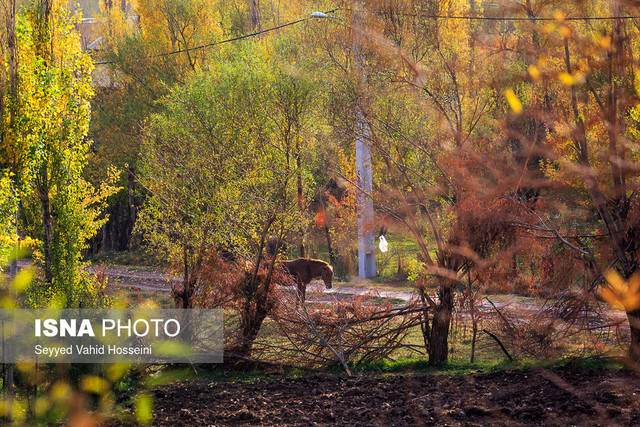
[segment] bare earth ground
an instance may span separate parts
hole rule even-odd
[[[154,425],[367,425],[389,426],[438,425],[498,425],[503,426],[526,425],[555,426],[576,425],[640,425],[640,376],[631,371],[566,369],[558,371],[505,371],[457,376],[444,375],[426,376],[398,375],[393,376],[363,375],[353,378],[319,375],[300,378],[283,378],[234,383],[200,379],[192,382],[161,387],[154,390]],[[112,266],[105,269],[112,285],[148,290],[169,291],[178,280],[160,272],[124,267]],[[327,302],[352,295],[373,294],[400,304],[408,302],[413,294],[405,290],[376,289],[370,286],[339,284],[329,291],[318,281],[309,286],[308,301]],[[518,310],[537,310],[541,307],[532,299],[513,300],[509,297],[495,301],[500,309],[517,305]],[[607,317],[624,319],[624,314],[610,310]]]
[[[154,390],[154,425],[347,425],[351,426],[458,425],[493,425],[508,426],[527,425],[554,426],[577,425],[640,425],[640,377],[633,372],[618,370],[564,370],[505,371],[457,376],[434,375],[420,376],[397,375],[393,376],[364,375],[352,378],[319,375],[300,378],[282,378],[236,383],[199,380],[185,384],[175,384]]]
[[[576,425],[640,425],[640,376],[634,372],[618,370],[566,370],[506,371],[470,374],[462,376],[438,375],[415,376],[409,375],[382,376],[369,374],[350,378],[321,375],[299,378],[262,379],[249,382],[224,382],[201,379],[184,384],[179,383],[154,389],[154,425],[354,425],[402,426],[407,425],[498,425],[503,426],[526,425],[555,426]],[[109,265],[105,270],[111,285],[156,291],[170,291],[172,283],[179,283],[178,279],[154,270]],[[374,292],[378,296],[401,304],[412,299],[411,291],[379,289],[361,285],[339,284],[327,291],[321,283],[314,282],[309,289],[309,300],[319,302]],[[495,303],[500,308],[516,304],[519,310],[536,310],[540,308],[533,300],[512,300],[507,298]],[[624,318],[624,314],[610,310],[610,318]]]
[[[640,425],[640,376],[632,371],[563,369],[558,371],[504,371],[457,376],[447,375],[362,375],[352,378],[321,375],[299,378],[260,379],[249,382],[224,382],[201,379],[183,384],[179,383],[154,389],[154,425],[347,425],[351,426],[476,425],[514,426],[519,425],[561,426],[570,425]],[[179,280],[155,270],[134,267],[108,266],[104,271],[114,286],[166,292]],[[340,284],[327,291],[321,283],[314,282],[309,288],[308,301],[328,302],[338,298],[369,293],[402,304],[410,300],[413,294],[404,290],[377,289],[371,286]],[[514,299],[506,297],[495,302],[499,308],[516,305],[519,310],[536,310],[541,307],[532,299]],[[608,318],[624,318],[624,313],[609,310]]]

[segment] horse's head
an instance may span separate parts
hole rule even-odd
[[[325,265],[327,266],[323,267],[321,277],[325,284],[327,289],[331,289],[332,287],[333,272],[333,268],[329,265]]]

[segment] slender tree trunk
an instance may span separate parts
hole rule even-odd
[[[301,171],[301,161],[300,144],[299,137],[300,136],[296,137],[295,152],[296,166],[297,198],[297,202],[300,213],[302,215],[304,210],[303,201],[303,191]],[[306,253],[304,243],[304,238],[305,232],[301,227],[300,232],[300,257],[305,259]]]
[[[16,46],[15,21],[15,0],[9,0],[9,13],[7,19],[7,44],[9,56],[9,77],[11,96],[17,97],[18,69]]]
[[[627,313],[628,318],[630,326],[630,341],[629,356],[632,360],[636,361],[640,361],[640,307],[634,310]]]
[[[0,65],[0,84],[2,85],[0,89],[0,112],[2,119],[2,121],[0,125],[0,129],[2,133],[2,139],[6,138],[6,128],[4,124],[4,117],[6,117],[7,113],[5,105],[5,92],[7,76],[6,77],[7,71],[5,66],[6,62],[6,57],[7,53],[3,42],[0,47],[1,49],[1,59],[2,63]]]
[[[52,284],[51,257],[51,243],[52,237],[51,214],[50,199],[48,185],[48,180],[47,161],[45,160],[41,169],[40,174],[39,196],[41,204],[43,235],[43,247],[44,263],[45,283]]]
[[[431,329],[431,333],[429,353],[429,364],[433,365],[446,363],[448,359],[448,337],[451,323],[453,307],[453,284],[450,279],[440,278],[442,282],[439,292],[439,304],[435,309]]]
[[[263,322],[269,312],[268,297],[274,265],[275,265],[276,255],[271,259],[267,275],[262,279],[259,273],[261,263],[264,251],[266,238],[271,226],[275,220],[275,217],[271,217],[266,223],[262,233],[256,261],[253,272],[246,272],[244,287],[244,295],[245,299],[242,310],[240,326],[241,336],[241,340],[235,352],[242,357],[250,357],[253,344],[258,335]],[[277,252],[282,242],[282,235],[276,243],[275,252]]]
[[[176,309],[188,309],[193,308],[192,303],[193,305],[192,297],[195,286],[194,279],[194,275],[190,275],[189,253],[189,249],[186,244],[183,249],[183,263],[184,273],[182,287],[180,290],[173,288],[172,293]]]
[[[322,212],[324,219],[324,224],[323,226],[328,248],[330,264],[335,267],[337,262],[336,255],[333,250],[332,241],[329,224],[328,225],[328,220],[325,203],[323,197],[321,196],[319,197],[322,208]]]
[[[135,168],[129,166],[127,167],[128,175],[128,200],[129,216],[127,230],[127,248],[131,250],[131,238],[133,231],[135,225],[137,212],[136,209],[134,196],[135,194]]]
[[[3,387],[4,392],[9,398],[9,402],[11,402],[13,395],[14,373],[14,364],[4,364]]]
[[[473,323],[472,344],[470,361],[471,363],[475,363],[475,351],[477,336],[478,327],[477,326],[477,322],[474,318]]]
[[[109,231],[109,222],[107,221],[102,227],[102,237],[101,252],[106,252],[111,249],[110,241],[109,236],[110,238]]]
[[[337,265],[336,264],[336,256],[332,247],[332,241],[329,227],[325,222],[324,228],[327,244],[329,255],[330,264],[333,266]]]
[[[15,12],[16,4],[15,0],[9,0],[6,21],[6,27],[9,69],[9,80],[10,88],[9,94],[11,103],[11,107],[9,111],[10,119],[10,126],[13,127],[16,115],[17,99],[18,95],[17,90],[17,83],[18,71],[16,49],[15,18]],[[12,405],[14,377],[14,364],[3,364],[3,390],[8,396],[9,405]],[[4,90],[6,82],[5,70],[3,65],[2,76],[2,115],[6,114]],[[16,276],[18,269],[15,255],[9,268],[9,276],[11,281]],[[17,216],[13,218],[17,230]],[[3,136],[6,135],[6,129],[3,129]]]
[[[14,365],[7,363],[3,363],[3,389],[5,394],[8,395],[8,402],[12,405],[13,394],[14,374]],[[11,283],[16,276],[18,271],[16,255],[10,263],[9,270],[9,279]],[[14,218],[15,225],[17,223],[17,214]],[[12,287],[10,287],[10,292],[14,292]],[[4,335],[2,337],[4,341]],[[2,343],[4,347],[4,342]]]
[[[261,31],[261,24],[260,11],[259,0],[247,0],[248,4],[248,13],[249,11],[248,20],[248,28],[249,32],[257,32]]]
[[[17,96],[18,98],[17,86],[18,82],[17,77],[18,68],[17,67],[16,42],[15,25],[15,0],[9,0],[8,5],[8,13],[6,19],[6,25],[9,71],[9,95],[10,99],[9,122],[12,129],[15,123],[15,119],[17,115]],[[6,82],[4,63],[2,69],[2,106],[0,107],[3,115],[6,114],[5,107],[5,98],[4,90]],[[10,270],[10,278],[12,279],[17,273],[17,260],[15,256],[11,263]],[[17,214],[14,220],[17,235]],[[18,171],[14,170],[15,177],[18,177]],[[4,57],[4,46],[3,48],[3,59]],[[19,204],[19,207],[23,205]]]

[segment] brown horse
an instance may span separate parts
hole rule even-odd
[[[296,283],[299,295],[303,303],[305,301],[306,287],[314,278],[321,277],[325,284],[327,289],[332,288],[333,269],[329,264],[323,261],[309,258],[299,258],[299,259],[281,262],[285,271],[293,277]]]

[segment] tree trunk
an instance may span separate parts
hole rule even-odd
[[[9,55],[9,71],[10,95],[14,97],[17,96],[18,72],[18,67],[16,43],[15,24],[15,10],[16,4],[15,0],[11,0],[9,3],[9,13],[7,17],[7,43]],[[12,118],[16,115],[12,114]]]
[[[242,308],[240,329],[241,335],[241,341],[234,352],[241,357],[250,357],[253,344],[259,333],[262,324],[272,307],[270,305],[268,298],[274,268],[277,257],[274,255],[270,262],[268,272],[265,277],[259,274],[260,266],[264,250],[265,242],[269,230],[276,217],[271,217],[267,222],[262,233],[256,261],[253,272],[247,272],[245,277],[244,290],[245,301]],[[277,253],[282,242],[282,236],[276,241],[275,253]]]
[[[12,404],[13,395],[14,375],[14,365],[7,363],[3,363],[3,388],[4,394],[8,397],[7,401]],[[18,273],[17,258],[15,255],[10,263],[9,270],[9,280],[11,284]],[[16,291],[13,291],[13,287],[9,287],[10,291],[12,294]],[[16,224],[17,224],[17,218],[13,217]],[[4,342],[4,333],[2,336]],[[11,296],[15,298],[15,294]]]
[[[189,309],[193,308],[193,303],[192,298],[195,286],[194,279],[194,275],[190,276],[189,271],[190,266],[189,263],[189,249],[186,244],[183,249],[183,264],[184,272],[182,288],[181,290],[173,288],[172,293],[176,309]]]
[[[475,363],[475,352],[478,327],[477,320],[474,315],[472,321],[472,330],[473,328],[472,336],[472,340],[470,363]]]
[[[107,221],[102,227],[102,237],[101,252],[106,252],[111,249],[110,241],[109,228],[109,222]]]
[[[434,365],[446,363],[448,359],[448,338],[452,315],[453,307],[453,284],[449,279],[440,278],[443,282],[439,291],[439,303],[434,312],[431,330],[429,353],[429,364]]]
[[[271,277],[275,260],[275,256],[271,261],[269,273],[265,276],[258,275],[254,276],[247,272],[245,288],[246,290],[246,299],[245,306],[241,315],[241,341],[235,351],[236,354],[242,357],[250,357],[253,344],[259,333],[263,322],[270,310],[268,299]],[[253,293],[249,292],[253,289]]]
[[[629,357],[634,361],[640,361],[640,307],[632,311],[627,312],[628,319],[630,326],[630,340]]]
[[[237,351],[237,354],[243,357],[250,357],[253,344],[259,333],[262,324],[268,313],[268,310],[266,310],[264,304],[257,303],[256,311],[250,314],[245,313],[247,317],[243,316],[241,335],[242,337],[242,341]]]
[[[328,248],[330,264],[333,266],[337,265],[336,264],[336,256],[332,247],[332,241],[329,227],[325,222],[324,229],[325,235],[327,243],[327,248]]]
[[[13,101],[9,112],[10,122],[10,126],[13,128],[17,114],[16,108],[17,104],[17,86],[18,66],[16,50],[15,18],[16,8],[16,0],[9,0],[6,18],[6,27],[9,67],[9,79],[10,87],[9,91],[10,101]],[[10,408],[13,403],[14,364],[3,364],[3,389]],[[9,272],[10,281],[13,281],[18,272],[16,256],[10,263]],[[3,65],[2,80],[2,113],[4,118],[5,110],[5,103],[4,90],[6,82],[4,66]],[[14,217],[15,224],[17,229],[17,218]],[[22,206],[20,202],[19,206]]]
[[[249,15],[248,16],[248,28],[249,32],[259,32],[261,29],[261,23],[259,5],[259,0],[247,0],[248,2]]]
[[[127,166],[128,176],[128,202],[129,214],[126,240],[127,238],[127,248],[131,250],[131,238],[135,224],[136,218],[136,209],[134,197],[135,191],[135,174],[134,176],[135,168]]]
[[[332,241],[330,230],[328,223],[328,218],[325,203],[322,194],[319,198],[322,208],[322,212],[324,220],[323,226],[327,244],[329,255],[330,264],[335,267],[337,262],[336,255],[333,250]]]
[[[301,216],[304,212],[303,197],[303,189],[301,171],[301,164],[300,141],[300,137],[296,138],[295,149],[296,171],[297,199],[297,203]],[[301,228],[299,232],[300,236],[300,257],[305,259],[306,253],[304,243],[305,230]]]
[[[48,191],[48,174],[47,173],[46,159],[41,171],[39,194],[41,205],[42,218],[43,236],[43,247],[44,263],[45,283],[52,284],[51,257],[51,241],[52,237],[51,220],[51,214],[50,199]]]
[[[4,393],[8,398],[7,400],[11,403],[13,399],[13,395],[14,393],[13,389],[14,379],[14,364],[4,364],[3,387]]]

